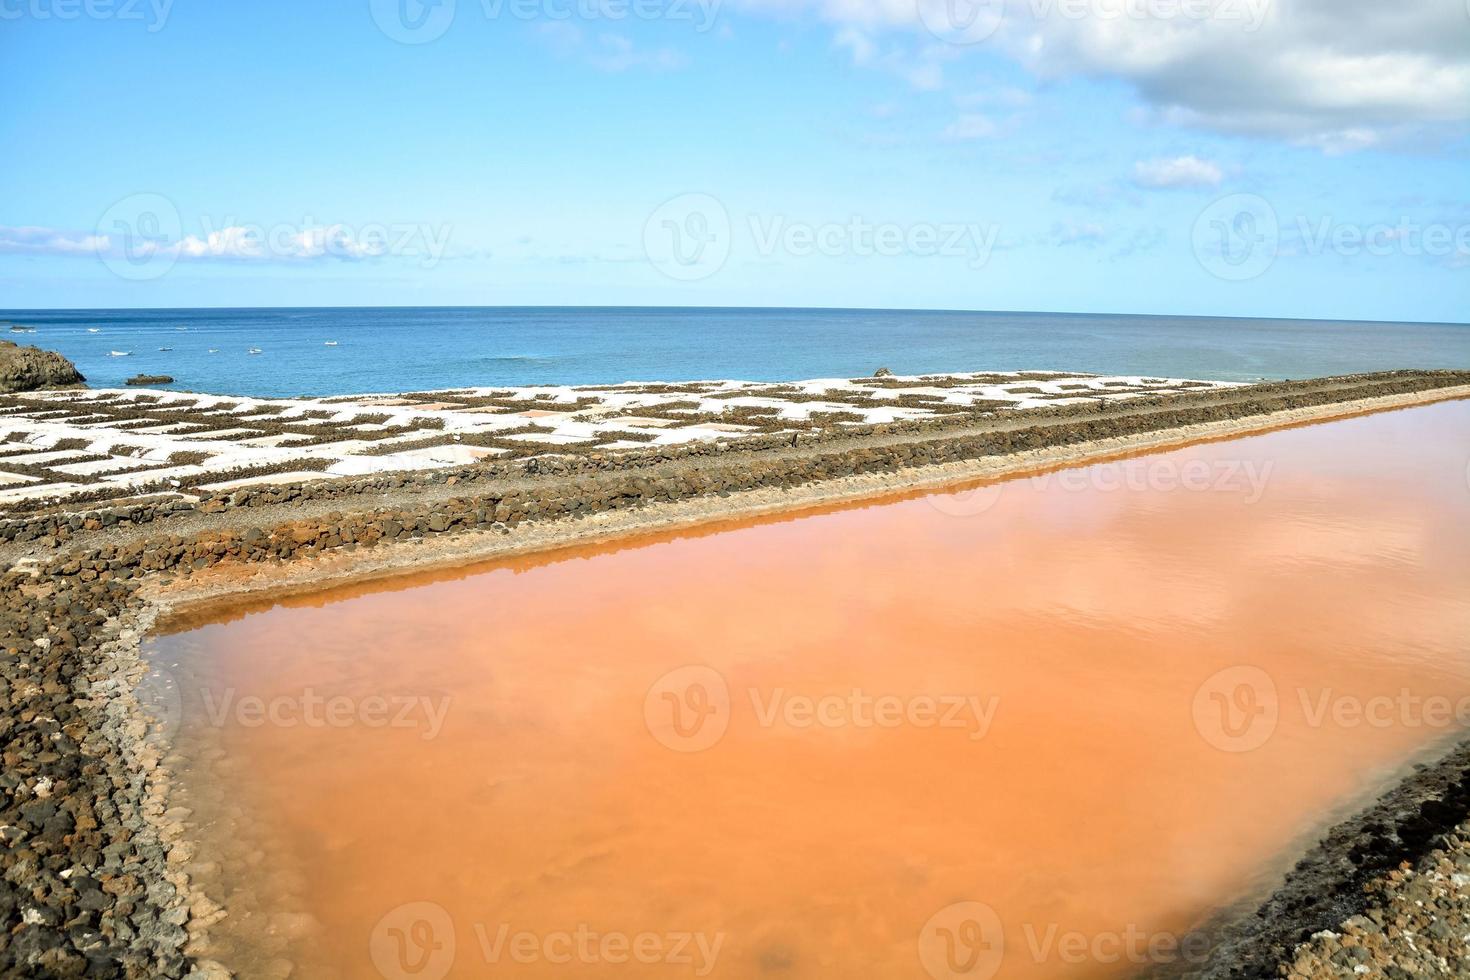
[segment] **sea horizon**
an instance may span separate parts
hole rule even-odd
[[[1062,310],[965,307],[792,305],[786,304],[629,304],[607,303],[566,304],[504,303],[495,304],[387,304],[211,305],[151,306],[40,307],[0,309],[0,324],[8,325],[10,316],[32,314],[130,312],[137,313],[330,310],[636,310],[920,313],[1022,315],[1070,317],[1122,317],[1152,319],[1223,320],[1429,326],[1470,326],[1470,320],[1397,319],[1286,315],[1244,315],[1179,312],[1157,313],[1102,310]]]
[[[1034,312],[777,307],[587,306],[533,307],[241,307],[2,310],[0,318],[23,329],[3,336],[57,351],[74,362],[93,387],[120,387],[133,375],[168,376],[177,389],[242,396],[281,397],[486,387],[725,379],[767,381],[866,376],[883,367],[900,374],[1043,370],[1232,381],[1281,380],[1388,370],[1470,367],[1470,331],[1466,324],[1362,321]]]

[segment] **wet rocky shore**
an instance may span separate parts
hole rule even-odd
[[[1183,971],[1157,971],[1153,977],[1188,977],[1192,980],[1254,980],[1286,976],[1294,980],[1325,980],[1366,975],[1393,978],[1470,975],[1470,826],[1470,740],[1459,741],[1433,761],[1416,765],[1410,774],[1366,809],[1330,829],[1295,866],[1275,893],[1251,913],[1231,916],[1201,930],[1217,944],[1205,965]]]
[[[1287,966],[1288,980],[1334,980],[1364,976],[1405,977],[1470,975],[1466,936],[1470,936],[1470,824],[1463,824],[1442,836],[1440,845],[1415,863],[1408,863],[1365,886],[1361,910],[1336,928],[1319,931],[1291,957]]]
[[[0,738],[4,754],[0,804],[0,977],[212,977],[229,975],[223,966],[195,955],[208,928],[223,914],[192,885],[186,869],[197,854],[183,831],[186,815],[171,809],[165,752],[135,691],[144,671],[137,647],[167,603],[170,588],[203,572],[293,565],[315,558],[472,533],[509,535],[596,514],[898,471],[1234,419],[1267,419],[1275,413],[1414,393],[1432,395],[1470,386],[1470,372],[1397,372],[1166,396],[1107,411],[1047,410],[990,424],[972,418],[808,435],[796,444],[759,435],[710,444],[449,468],[429,474],[321,481],[222,494],[193,501],[110,501],[93,509],[28,511],[0,520],[0,554],[5,560],[0,608]],[[1312,933],[1365,913],[1358,897],[1401,863],[1435,862],[1404,887],[1416,888],[1465,852],[1463,838],[1440,837],[1470,812],[1464,767],[1438,782],[1439,796],[1410,794],[1342,839],[1328,835],[1326,864],[1353,872],[1331,900],[1311,902],[1311,917],[1288,918],[1324,887],[1320,878],[1262,913],[1262,920],[1297,923],[1258,942],[1259,957],[1238,946],[1238,967],[1271,973],[1227,972],[1218,976],[1270,975]],[[1386,912],[1382,935],[1397,926]],[[1429,856],[1443,842],[1446,857]]]

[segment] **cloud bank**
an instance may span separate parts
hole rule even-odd
[[[754,12],[790,14],[793,9],[828,22],[859,64],[906,62],[904,73],[933,86],[956,55],[1000,55],[1026,68],[1038,82],[1080,77],[1120,81],[1133,89],[1149,117],[1165,123],[1286,141],[1332,153],[1351,152],[1452,127],[1459,136],[1470,119],[1470,9],[1456,0],[959,0],[731,0]]]
[[[1135,184],[1143,188],[1158,189],[1206,188],[1219,186],[1224,176],[1221,168],[1213,162],[1190,155],[1173,158],[1140,161],[1135,165],[1133,178]]]

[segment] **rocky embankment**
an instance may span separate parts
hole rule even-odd
[[[123,625],[140,609],[134,598],[137,584],[93,571],[88,577],[6,573],[0,584],[0,705],[0,743],[4,744],[0,790],[0,918],[0,977],[184,976],[191,968],[183,954],[189,911],[182,880],[169,866],[170,843],[161,835],[163,784],[150,778],[158,759],[143,740],[144,723],[134,715],[129,692],[136,677],[136,635]]]
[[[31,346],[20,346],[10,341],[0,340],[0,394],[35,390],[74,387],[84,384],[85,380],[73,363],[60,354]]]
[[[1366,810],[1333,828],[1298,862],[1280,888],[1253,913],[1204,928],[1217,944],[1206,966],[1195,971],[1156,971],[1157,977],[1186,976],[1194,980],[1265,980],[1282,977],[1300,980],[1358,977],[1470,976],[1470,825],[1470,741],[1462,742],[1433,763],[1423,764]]]
[[[232,576],[255,572],[268,578],[358,555],[409,555],[433,542],[553,538],[558,527],[573,541],[581,519],[629,511],[657,514],[705,502],[711,520],[746,495],[782,493],[889,475],[917,474],[1059,446],[1084,453],[1099,440],[1161,437],[1173,432],[1208,434],[1210,423],[1262,427],[1322,415],[1470,393],[1470,373],[1400,372],[1165,397],[1091,416],[1065,412],[952,429],[930,424],[821,438],[797,446],[760,439],[571,459],[532,459],[513,467],[491,463],[412,477],[350,479],[236,492],[194,501],[136,502],[89,511],[25,513],[0,525],[0,736],[4,764],[0,788],[0,977],[218,977],[225,968],[197,957],[207,928],[224,913],[192,888],[186,871],[197,855],[182,834],[182,814],[168,810],[168,775],[134,691],[142,672],[137,645],[176,588],[215,575],[228,592]],[[1468,807],[1457,797],[1445,800],[1462,820]],[[1391,859],[1417,859],[1422,849],[1388,854]]]
[[[1470,822],[1444,836],[1443,844],[1413,866],[1407,864],[1370,884],[1365,890],[1363,912],[1347,919],[1335,930],[1322,930],[1298,950],[1285,969],[1289,980],[1351,980],[1361,977],[1470,977],[1470,960],[1466,950],[1470,929]]]

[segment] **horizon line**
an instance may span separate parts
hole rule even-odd
[[[1139,313],[1108,311],[1084,311],[903,307],[845,307],[765,305],[707,306],[629,304],[625,305],[599,304],[431,304],[425,305],[384,304],[378,305],[187,306],[171,307],[58,307],[0,308],[2,314],[53,313],[71,313],[229,311],[353,310],[656,310],[715,311],[790,311],[799,312],[987,314],[1080,317],[1127,317],[1161,319],[1235,320],[1438,326],[1470,326],[1470,321],[1357,319],[1315,316],[1274,316],[1186,313]]]

